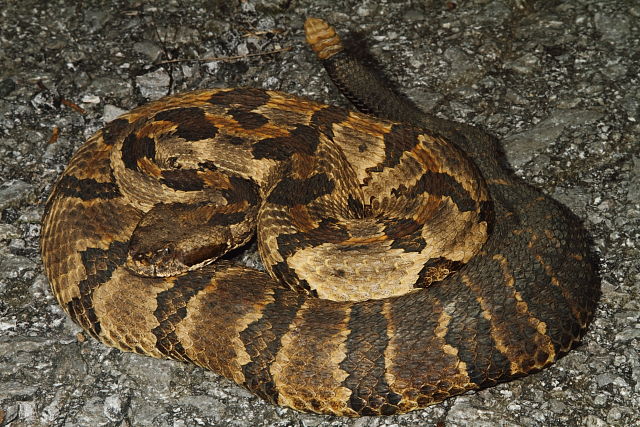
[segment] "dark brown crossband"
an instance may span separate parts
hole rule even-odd
[[[217,92],[209,98],[209,102],[215,105],[230,107],[230,106],[241,105],[251,110],[266,104],[270,99],[269,95],[260,89],[248,88],[238,88],[233,90]]]
[[[263,139],[254,144],[252,152],[253,156],[257,159],[289,160],[294,153],[298,153],[311,155],[315,153],[319,141],[318,136],[318,130],[305,125],[299,125],[290,131],[290,136]]]
[[[390,415],[396,413],[398,409],[395,405],[401,400],[401,396],[391,391],[384,375],[386,371],[385,354],[389,341],[387,334],[387,321],[382,312],[384,302],[379,300],[365,302],[354,305],[351,311],[348,327],[349,333],[346,343],[347,358],[340,363],[340,368],[348,374],[347,378],[343,381],[343,385],[351,391],[349,406],[357,412],[363,415]]]
[[[187,306],[191,299],[204,289],[211,282],[215,272],[211,270],[205,270],[196,272],[188,277],[184,276],[177,279],[172,288],[160,293],[156,296],[157,306],[154,316],[160,324],[151,331],[156,337],[156,347],[164,354],[170,357],[178,360],[189,361],[189,357],[176,333],[176,327],[187,315]]]
[[[147,158],[150,162],[155,160],[155,140],[146,136],[138,137],[135,133],[131,133],[123,140],[122,153],[121,158],[126,168],[137,171],[139,170],[139,160]]]
[[[162,111],[155,115],[155,119],[161,121],[166,121],[178,124],[174,134],[179,137],[187,141],[196,141],[215,137],[218,132],[217,127],[207,119],[202,108],[194,107],[188,108],[180,108]]]
[[[115,183],[111,182],[99,182],[94,179],[90,178],[79,179],[72,175],[66,175],[61,178],[57,185],[57,191],[66,196],[79,198],[85,201],[97,199],[101,199],[103,200],[121,197],[121,193]]]
[[[240,338],[244,344],[246,352],[250,355],[252,360],[242,368],[246,380],[245,386],[254,393],[272,402],[278,402],[278,391],[269,369],[282,345],[281,338],[288,332],[290,325],[304,301],[304,297],[283,289],[275,289],[273,295],[273,301],[264,307],[261,318],[251,323],[240,334]]]

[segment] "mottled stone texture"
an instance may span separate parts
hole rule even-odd
[[[106,6],[103,2],[5,2],[0,11],[0,388],[0,425],[25,426],[128,425],[142,426],[243,425],[370,426],[395,425],[632,425],[640,420],[640,299],[639,240],[640,125],[639,58],[640,8],[629,1],[508,2],[504,1],[413,2],[309,1],[220,1],[147,3],[135,0]],[[43,273],[37,247],[42,203],[73,150],[116,109],[127,110],[156,96],[198,88],[247,85],[280,90],[346,106],[302,40],[302,23],[306,15],[321,16],[366,45],[388,75],[418,103],[447,118],[482,126],[503,139],[507,155],[518,173],[559,200],[583,219],[601,259],[603,292],[596,318],[581,346],[552,367],[532,377],[454,399],[420,412],[383,419],[342,420],[304,415],[272,406],[213,374],[179,363],[155,360],[111,350],[91,339],[83,340],[53,300]],[[251,54],[284,48],[292,51],[225,62],[211,58]]]

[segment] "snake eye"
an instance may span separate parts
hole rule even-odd
[[[166,261],[172,258],[175,251],[174,250],[174,246],[170,245],[159,248],[150,254],[150,258],[154,264]]]

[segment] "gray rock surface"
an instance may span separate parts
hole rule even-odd
[[[436,425],[466,426],[637,425],[640,421],[640,77],[640,8],[635,2],[584,0],[551,1],[491,0],[399,2],[389,1],[234,0],[145,2],[140,0],[111,1],[1,2],[0,21],[0,425],[23,426],[395,426]],[[505,150],[517,173],[570,207],[586,224],[600,258],[603,293],[597,316],[582,345],[552,367],[527,378],[449,400],[439,405],[403,416],[349,420],[303,414],[269,405],[219,376],[188,365],[122,353],[85,338],[57,306],[49,290],[38,252],[39,221],[49,189],[73,152],[84,139],[119,112],[165,94],[200,88],[245,85],[282,90],[346,106],[304,43],[301,25],[306,15],[323,17],[357,39],[364,39],[386,73],[417,102],[439,115],[484,127],[505,140]],[[291,51],[228,61],[211,58],[252,54],[284,48]],[[60,137],[51,138],[55,127]]]

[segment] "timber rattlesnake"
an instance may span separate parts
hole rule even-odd
[[[516,178],[500,164],[496,140],[475,128],[432,117],[384,86],[379,77],[345,49],[332,28],[319,19],[306,20],[307,39],[338,86],[357,107],[380,118],[332,107],[282,93],[248,88],[204,90],[167,97],[137,108],[108,124],[79,148],[53,189],[45,211],[41,243],[42,257],[55,297],[75,322],[103,343],[127,351],[191,362],[230,378],[271,402],[304,411],[347,416],[398,414],[436,403],[450,396],[521,376],[549,365],[581,338],[593,315],[599,293],[599,281],[590,254],[587,233],[568,210]],[[258,246],[268,274],[218,258],[251,240],[257,226]]]

